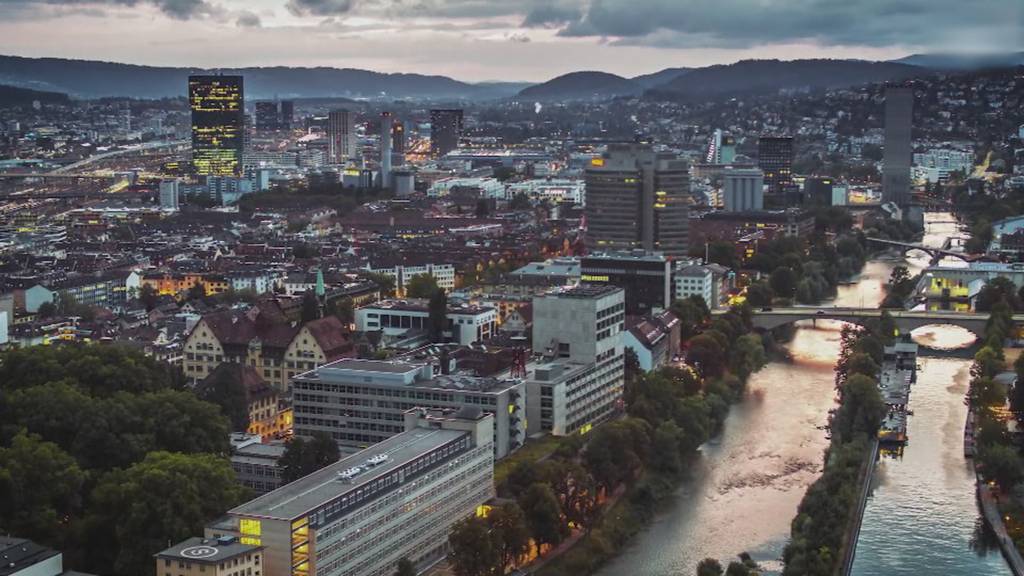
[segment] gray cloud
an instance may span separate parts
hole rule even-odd
[[[529,43],[532,39],[527,35],[523,33],[517,32],[506,35],[508,40],[515,43]]]
[[[535,7],[527,12],[522,23],[523,27],[538,27],[561,26],[581,19],[583,15],[582,7],[578,5],[566,4],[542,4]]]
[[[244,28],[258,28],[262,26],[260,16],[250,11],[242,11],[238,13],[236,20],[236,26]]]
[[[812,42],[824,45],[890,46],[895,45],[942,45],[971,30],[990,29],[1003,31],[999,38],[1012,40],[1015,32],[1017,47],[1024,39],[1024,4],[1017,0],[902,0],[895,2],[888,0],[805,0],[798,2],[766,2],[759,0],[592,0],[578,19],[571,20],[559,30],[559,35],[573,37],[611,37],[616,45],[639,45],[676,48],[745,48],[771,43]]]
[[[169,17],[180,20],[186,20],[196,17],[220,14],[222,10],[217,6],[202,0],[0,0],[0,16],[19,19],[58,16],[91,11],[95,13],[100,12],[103,6],[120,6],[131,7],[148,4],[157,8]]]
[[[347,13],[353,8],[354,1],[350,0],[288,0],[286,6],[289,11],[295,15],[300,16],[329,16]]]

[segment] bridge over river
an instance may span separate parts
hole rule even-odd
[[[802,320],[830,319],[861,325],[880,318],[883,311],[878,308],[834,307],[788,307],[786,308],[765,308],[753,311],[752,320],[754,327],[767,330]],[[950,311],[922,311],[888,310],[889,314],[898,329],[902,332],[908,332],[924,326],[939,325],[952,325],[961,327],[980,337],[983,333],[989,317],[987,313],[956,312]],[[1014,322],[1024,323],[1024,314],[1014,315]],[[726,311],[716,311],[717,315]]]

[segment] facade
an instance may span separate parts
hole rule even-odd
[[[429,329],[429,305],[426,299],[407,299],[403,300],[385,300],[355,310],[356,330],[362,332],[381,331],[388,336],[403,336],[412,332],[426,333]],[[467,305],[449,305],[447,313],[447,324],[444,333],[452,342],[465,345],[489,339],[497,333],[497,310],[491,307]]]
[[[340,358],[355,356],[355,348],[347,328],[337,318],[330,316],[301,325],[282,318],[259,319],[261,313],[246,313],[233,310],[203,316],[191,330],[185,340],[183,369],[187,377],[198,380],[205,378],[222,363],[231,362],[254,367],[260,376],[280,392],[286,391],[291,378],[300,373]]]
[[[189,77],[189,91],[192,131],[192,163],[195,174],[203,176],[233,176],[238,177],[242,175],[245,130],[243,76],[206,75]]]
[[[914,95],[912,89],[907,87],[888,87],[885,92],[885,117],[882,186],[884,202],[893,202],[902,207],[909,203],[911,191],[911,162],[912,158],[911,131]]]
[[[262,546],[244,543],[232,536],[224,536],[214,539],[195,537],[187,539],[155,555],[157,576],[263,576],[267,574],[263,560],[264,551]]]
[[[255,103],[255,115],[256,129],[259,131],[274,131],[281,129],[281,117],[277,102],[267,101]]]
[[[762,233],[766,239],[782,236],[790,236],[800,238],[807,238],[814,232],[814,213],[797,209],[775,211],[735,212],[711,212],[702,215],[691,222],[692,241],[699,245],[715,240],[722,240],[734,242],[747,235],[754,233]]]
[[[439,158],[458,148],[463,129],[463,109],[432,109],[430,113],[431,125],[430,153],[432,158]]]
[[[731,212],[744,211],[758,211],[764,209],[764,174],[758,169],[731,168],[723,172],[724,209]]]
[[[249,424],[246,432],[264,437],[272,437],[277,431],[277,423],[279,415],[279,393],[265,381],[254,366],[225,362],[218,366],[202,381],[198,383],[195,389],[201,397],[207,397],[211,392],[215,393],[216,387],[223,382],[238,382],[244,392],[248,413]]]
[[[346,109],[338,109],[330,112],[328,116],[327,130],[329,162],[335,164],[343,164],[350,160],[358,158],[358,142],[355,124],[355,113]]]
[[[670,154],[656,153],[651,146],[640,144],[609,144],[607,151],[600,157],[594,158],[586,171],[586,199],[585,214],[587,225],[586,243],[589,251],[627,251],[637,249],[662,252],[669,257],[685,256],[689,246],[689,210],[690,198],[688,166],[685,161]]]
[[[775,195],[780,195],[784,193],[786,188],[792,184],[792,169],[794,156],[793,137],[760,137],[758,143],[758,168],[763,172],[764,180],[770,194]]]
[[[385,111],[381,113],[379,130],[380,134],[380,164],[381,186],[385,188],[391,188],[392,158],[393,149],[392,146],[392,131],[394,123],[394,119],[390,112]]]
[[[180,185],[180,181],[175,179],[163,179],[159,185],[159,196],[161,208],[175,211],[179,209]]]
[[[700,296],[711,309],[718,307],[715,296],[715,280],[713,272],[710,267],[692,263],[677,270],[674,275],[674,299],[684,299],[693,296]]]
[[[267,444],[257,442],[235,449],[231,456],[231,465],[236,474],[239,483],[251,489],[258,495],[272,491],[282,486],[282,469],[278,463],[286,448],[283,442]]]
[[[428,275],[434,278],[439,288],[450,293],[455,287],[455,270],[453,264],[436,264],[429,263],[420,265],[397,265],[389,267],[369,267],[369,272],[386,275],[394,280],[397,294],[404,295],[407,283],[414,277],[420,275]]]
[[[672,262],[659,253],[633,252],[614,252],[598,253],[583,257],[580,261],[580,280],[585,283],[598,284],[606,284],[622,288],[625,292],[625,309],[627,315],[644,315],[669,308],[672,297]]]
[[[624,347],[632,350],[637,358],[640,369],[647,372],[669,365],[680,351],[681,333],[681,325],[679,319],[669,311],[664,311],[658,314],[635,319],[623,333],[623,339]]]
[[[475,408],[493,415],[495,459],[502,458],[521,446],[526,437],[525,386],[521,380],[471,376],[459,374],[435,374],[434,366],[428,363],[345,359],[326,365],[296,377],[293,382],[293,398],[295,414],[295,434],[308,436],[317,431],[329,434],[341,445],[364,447],[384,440],[404,430],[403,413],[413,408],[452,409]]]
[[[407,558],[421,569],[444,557],[448,550],[447,540],[451,527],[494,496],[492,417],[479,411],[468,411],[454,416],[418,410],[405,414],[405,431],[373,446],[229,511],[227,520],[207,527],[207,535],[236,534],[245,542],[264,546],[265,573],[269,576],[392,576],[399,560]]]
[[[611,417],[621,406],[624,381],[624,354],[621,334],[624,328],[625,314],[625,294],[621,288],[610,286],[580,285],[576,287],[557,289],[533,299],[533,352],[541,357],[527,366],[527,417],[530,434],[543,433],[562,435],[587,432],[595,425]]]

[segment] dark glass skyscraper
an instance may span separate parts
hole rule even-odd
[[[280,127],[280,113],[276,102],[265,101],[255,103],[255,113],[256,129],[260,131],[267,131],[278,130]]]
[[[431,138],[430,151],[432,157],[439,158],[457,148],[462,134],[463,124],[463,109],[432,109],[430,113],[431,121]]]
[[[781,195],[792,182],[792,170],[794,154],[792,137],[760,137],[758,143],[758,166],[764,174],[764,182],[768,189],[768,195]]]
[[[903,87],[888,87],[885,93],[885,118],[882,186],[884,202],[893,202],[902,207],[909,203],[911,191],[910,173],[912,156],[911,129],[914,96],[911,88]]]
[[[243,82],[243,76],[214,76],[189,76],[189,98],[192,126],[192,163],[195,174],[206,176],[241,176],[245,126]]]
[[[600,157],[593,159],[585,174],[586,192],[587,248],[591,251],[618,251],[639,249],[662,252],[669,257],[686,257],[688,248],[690,195],[688,164],[672,154],[657,153],[647,144],[610,144],[607,151]]]
[[[290,130],[294,121],[294,101],[288,100],[280,101],[280,115],[281,129]]]

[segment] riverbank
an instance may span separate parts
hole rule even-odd
[[[871,489],[872,479],[879,454],[879,443],[877,438],[873,441],[871,449],[864,461],[860,474],[859,480],[861,488],[857,506],[853,515],[850,520],[850,525],[847,529],[843,542],[840,555],[842,559],[840,566],[836,573],[840,576],[850,576],[856,553],[856,547],[860,532],[863,516]]]
[[[1024,561],[1015,543],[1008,533],[1003,520],[1003,516],[999,510],[997,499],[993,493],[992,488],[978,474],[977,478],[977,493],[979,504],[986,522],[995,534],[1003,554],[1015,576],[1024,576]]]

